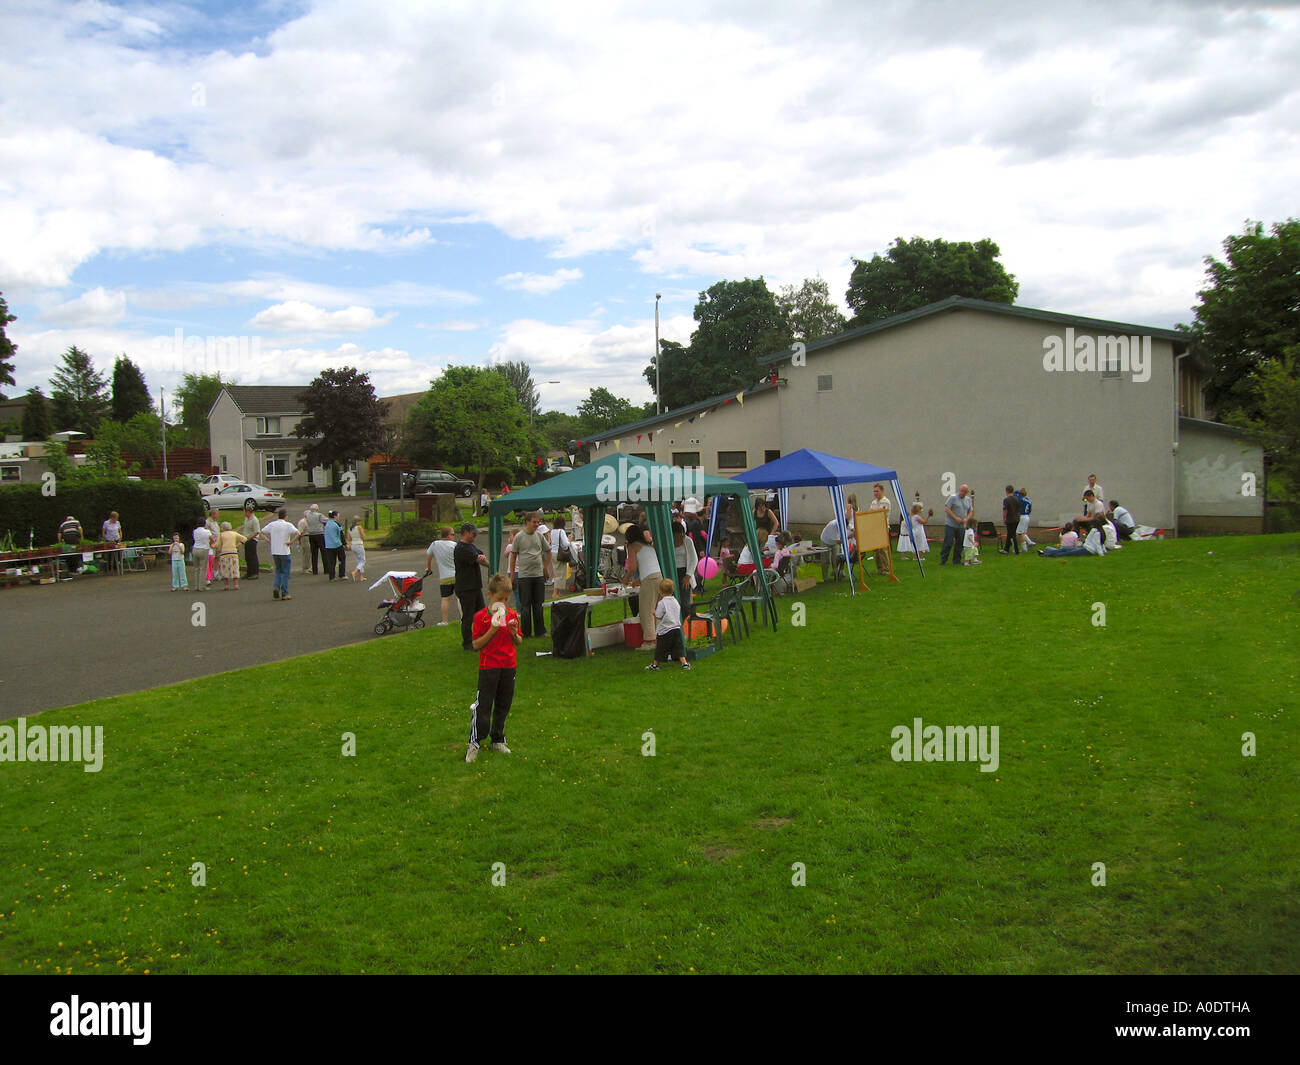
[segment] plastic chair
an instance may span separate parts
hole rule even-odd
[[[763,604],[765,625],[770,621],[775,632],[777,623],[776,607],[772,598],[775,594],[774,587],[779,578],[778,572],[770,569],[759,569],[752,577],[754,592],[750,596],[743,593],[750,586],[749,582],[735,586],[740,596],[742,615],[744,602],[750,604],[752,618],[757,625],[757,611],[760,603]],[[770,597],[765,600],[757,583],[759,579],[765,580]],[[783,566],[789,559],[782,559]]]

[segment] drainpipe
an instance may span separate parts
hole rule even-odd
[[[1179,478],[1178,455],[1180,440],[1180,432],[1181,362],[1190,353],[1187,351],[1175,356],[1174,378],[1175,388],[1175,401],[1173,407],[1173,434],[1172,457],[1173,477],[1172,482],[1174,539],[1180,536],[1179,519]]]

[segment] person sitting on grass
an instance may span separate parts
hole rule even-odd
[[[692,668],[686,657],[681,624],[681,605],[674,595],[674,585],[670,579],[661,579],[658,584],[658,596],[654,612],[656,620],[656,639],[653,662],[645,668],[649,671],[659,671],[661,663],[665,663],[675,657],[685,670]]]
[[[1038,551],[1041,557],[1068,557],[1101,556],[1105,554],[1102,520],[1099,516],[1086,524],[1089,529],[1084,544],[1068,547],[1049,548]],[[1064,543],[1065,537],[1061,537]]]
[[[505,754],[512,753],[505,741],[505,724],[514,696],[517,668],[516,649],[522,641],[519,615],[507,607],[513,591],[513,582],[505,573],[496,573],[488,581],[489,605],[474,615],[472,647],[479,652],[478,691],[472,708],[471,729],[465,762],[471,763],[477,760],[481,738],[490,737],[492,751]]]
[[[1078,522],[1072,521],[1063,528],[1061,535],[1059,547],[1064,548],[1069,548],[1078,546],[1080,542]]]
[[[1129,511],[1116,500],[1110,500],[1108,504],[1108,513],[1115,525],[1118,539],[1122,541],[1127,541],[1132,537],[1136,529],[1136,522]]]

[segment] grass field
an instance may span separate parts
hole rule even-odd
[[[1300,535],[1154,542],[1103,559],[996,558],[975,569],[929,568],[850,599],[841,583],[801,594],[805,625],[791,625],[793,599],[780,599],[783,623],[682,672],[643,673],[646,657],[617,648],[577,662],[535,657],[526,642],[507,736],[515,752],[462,763],[477,663],[459,648],[456,629],[431,628],[296,660],[48,713],[30,724],[103,724],[106,760],[98,775],[71,764],[0,763],[0,972],[581,972],[1238,973],[1300,970],[1297,718],[1300,714]],[[1001,764],[893,761],[891,730],[918,717],[927,724],[999,726]],[[356,756],[342,755],[343,733],[355,733]],[[206,886],[191,883],[196,862],[205,863]],[[1242,756],[1247,731],[1258,753]]]

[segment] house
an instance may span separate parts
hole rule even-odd
[[[1033,524],[1052,527],[1081,512],[1080,498],[1090,473],[1095,473],[1108,498],[1121,500],[1141,523],[1187,534],[1261,531],[1263,511],[1263,454],[1238,431],[1214,421],[1205,404],[1201,375],[1188,357],[1188,336],[1176,331],[955,297],[766,357],[759,363],[771,376],[757,385],[595,435],[582,443],[598,455],[610,448],[676,465],[701,465],[708,474],[734,475],[803,446],[897,469],[909,502],[917,495],[940,516],[948,484],[968,483],[976,492],[976,518],[999,523],[1005,485],[1027,488],[1034,503]],[[791,489],[789,522],[821,526],[830,516],[825,489]]]
[[[296,426],[307,415],[300,398],[307,386],[252,386],[224,385],[208,415],[212,460],[219,470],[268,487],[288,490],[329,486],[330,470],[318,467],[308,472],[296,467],[306,441],[294,435]],[[389,404],[388,423],[399,426],[412,405],[424,393],[411,393],[384,399]],[[347,465],[346,469],[356,473],[361,482],[369,479],[368,463],[362,460]]]

